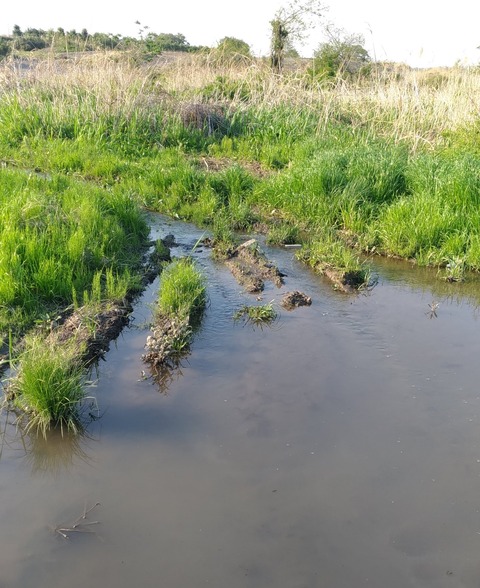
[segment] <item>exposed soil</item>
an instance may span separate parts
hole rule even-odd
[[[271,281],[279,288],[283,283],[282,274],[274,264],[270,262],[259,248],[256,239],[250,239],[237,247],[229,256],[225,262],[239,283],[245,288],[247,292],[255,293],[263,291],[266,280]]]
[[[129,316],[132,311],[132,301],[139,292],[131,292],[126,300],[110,301],[103,302],[95,305],[82,307],[74,311],[71,307],[58,312],[56,319],[51,321],[48,325],[42,325],[38,329],[45,337],[46,342],[59,345],[73,339],[77,342],[81,359],[87,366],[102,358],[109,348],[110,342],[116,339],[124,328],[129,322]],[[172,245],[173,235],[167,235],[166,240],[161,240],[165,248],[160,252],[158,248],[145,259],[142,278],[142,286],[145,287],[154,280],[160,270],[160,262],[170,259],[170,250],[164,241]],[[10,366],[8,346],[4,345],[0,350],[0,375]],[[24,338],[15,344],[15,354],[21,353],[24,346]]]
[[[307,306],[311,305],[312,301],[311,297],[299,291],[295,291],[291,292],[288,292],[283,295],[281,304],[285,309],[290,310],[302,306]]]
[[[362,272],[336,270],[331,268],[325,268],[320,271],[334,284],[335,289],[348,293],[355,293],[360,287],[364,285],[364,278]]]
[[[110,342],[118,337],[122,330],[128,323],[132,307],[129,302],[105,302],[97,307],[82,307],[71,314],[64,323],[53,330],[47,338],[48,342],[60,344],[75,339],[78,343],[80,349],[85,349],[82,359],[88,365],[102,357],[109,347]]]

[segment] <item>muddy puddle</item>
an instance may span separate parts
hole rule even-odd
[[[312,297],[312,305],[289,312],[279,308],[280,318],[272,328],[256,329],[232,321],[232,314],[243,304],[255,302],[255,296],[244,294],[226,268],[211,261],[206,250],[193,253],[209,280],[209,306],[202,327],[194,339],[191,353],[161,389],[143,376],[142,354],[157,282],[150,287],[136,307],[132,325],[118,339],[99,366],[93,389],[101,415],[80,440],[52,438],[48,442],[16,433],[8,415],[2,414],[0,453],[0,588],[61,587],[228,588],[479,587],[480,581],[480,354],[478,312],[480,285],[435,282],[435,272],[413,271],[406,263],[378,262],[379,283],[370,294],[351,297],[333,291],[330,284],[293,261],[291,251],[268,250],[268,255],[287,276],[281,289],[269,284],[262,295],[264,302],[278,301],[287,290],[300,290]],[[157,217],[154,237],[173,232],[180,243],[191,247],[202,233],[188,225],[169,224]],[[82,521],[94,523],[62,537],[55,529],[67,529],[97,502],[101,504]]]

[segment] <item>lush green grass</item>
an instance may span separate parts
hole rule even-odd
[[[83,367],[79,359],[79,351],[77,342],[66,344],[50,344],[39,338],[29,338],[26,344],[28,349],[22,354],[17,376],[13,380],[8,392],[13,396],[13,404],[27,414],[29,418],[27,430],[35,429],[45,436],[51,426],[77,433],[82,427],[79,416],[79,404],[84,397],[83,378]]]
[[[183,258],[174,261],[169,265],[165,269],[162,273],[158,299],[158,313],[169,317],[188,318],[190,324],[194,323],[200,317],[204,310],[206,302],[206,288],[205,281],[201,273],[190,258]]]
[[[103,189],[57,175],[47,178],[14,170],[0,169],[0,241],[2,245],[0,252],[0,334],[4,337],[16,325],[28,326],[49,309],[67,306],[75,300],[91,297],[96,289],[96,297],[123,297],[128,289],[135,284],[134,268],[138,265],[148,234],[148,228],[138,205],[124,191]]]
[[[479,72],[457,69],[439,73],[379,70],[374,78],[341,85],[313,85],[299,72],[279,78],[259,66],[221,68],[196,57],[162,69],[139,67],[117,56],[115,60],[92,57],[77,64],[64,63],[58,72],[47,63],[22,80],[22,89],[8,73],[0,97],[0,156],[19,165],[78,177],[112,187],[115,194],[128,194],[147,207],[226,232],[233,230],[248,230],[260,219],[281,218],[285,226],[273,228],[269,240],[281,243],[306,234],[318,242],[326,234],[338,237],[337,248],[354,243],[361,249],[414,258],[421,264],[444,265],[459,258],[467,269],[480,269],[480,237],[477,211],[479,152],[477,147],[478,125],[471,98],[480,94]],[[212,156],[223,163],[219,168],[207,163]]]
[[[155,322],[152,328],[152,334],[147,339],[146,346],[147,352],[143,357],[146,362],[150,364],[154,377],[158,380],[161,373],[161,369],[167,366],[172,367],[177,366],[178,359],[188,350],[194,329],[198,325],[206,305],[206,287],[204,278],[191,258],[181,258],[173,261],[162,271]]]
[[[320,238],[312,241],[304,246],[297,254],[298,259],[305,262],[320,273],[328,274],[329,271],[333,271],[338,278],[333,281],[358,288],[368,286],[371,280],[371,270],[368,264],[362,261],[354,250],[345,246],[333,233],[326,233]]]

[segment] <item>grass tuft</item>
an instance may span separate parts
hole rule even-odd
[[[196,267],[194,262],[189,258],[183,258],[174,261],[166,267],[162,274],[158,300],[158,313],[170,317],[187,318],[190,323],[194,322],[200,318],[206,305],[206,290],[205,281],[202,275]]]
[[[28,415],[29,419],[28,430],[36,430],[45,437],[48,430],[52,427],[76,433],[82,428],[79,415],[79,404],[84,397],[83,380],[83,367],[79,359],[78,345],[74,342],[67,344],[50,344],[37,337],[32,337],[27,340],[27,348],[23,353],[19,361],[17,376],[12,380],[8,392],[13,399],[14,405]]]
[[[244,320],[245,324],[251,323],[254,326],[262,327],[266,325],[270,325],[278,318],[278,314],[273,305],[273,300],[270,303],[262,305],[245,305],[235,312],[234,317],[234,321]]]

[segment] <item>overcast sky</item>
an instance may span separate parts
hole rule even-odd
[[[0,14],[0,34],[10,34],[14,24],[18,24],[23,30],[29,27],[46,29],[62,27],[67,30],[85,28],[90,32],[104,32],[138,37],[139,27],[134,21],[139,21],[155,33],[183,33],[190,44],[213,46],[224,36],[233,36],[247,41],[256,55],[267,55],[269,47],[269,22],[279,7],[288,5],[288,1],[276,0],[135,0],[131,2],[120,2],[116,0],[25,0],[14,2],[4,0]],[[331,7],[325,13],[325,19],[350,32],[365,35],[365,45],[371,56],[377,59],[404,62],[413,66],[426,67],[440,65],[453,65],[457,60],[475,64],[480,63],[480,4],[479,0],[457,0],[453,2],[440,2],[436,0],[403,0],[399,2],[383,0],[325,0],[324,4]],[[309,57],[323,40],[322,31],[317,29],[304,47],[297,47],[302,55]]]

